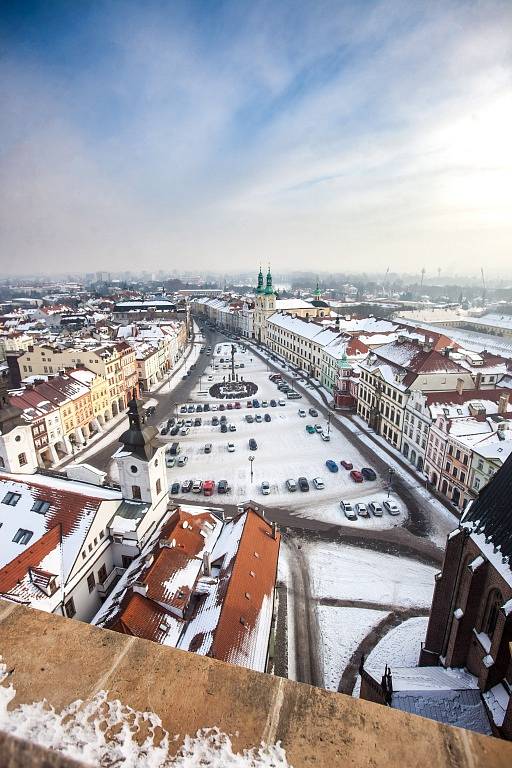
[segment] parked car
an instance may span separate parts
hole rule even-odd
[[[363,503],[359,502],[355,504],[355,509],[357,513],[360,517],[369,518],[370,516],[367,505]]]
[[[257,399],[253,399],[253,407],[256,408],[260,408],[260,403]]]
[[[188,407],[187,412],[189,413],[193,413],[195,409],[195,406],[192,404],[191,403]]]
[[[154,415],[156,411],[156,407],[154,406],[149,406],[145,409],[145,413],[147,417]]]
[[[199,493],[202,491],[203,483],[201,480],[197,480],[193,482],[192,489],[192,493]]]
[[[217,416],[213,416],[211,422],[212,426],[218,426],[219,424],[219,420]]]
[[[384,508],[386,509],[389,514],[395,516],[400,514],[400,510],[398,506],[394,501],[386,500],[383,503]]]
[[[357,520],[357,516],[350,502],[342,501],[344,500],[340,501],[340,506],[345,515],[346,519],[353,521]]]
[[[204,453],[206,454],[210,454],[212,451],[212,444],[210,443],[206,443],[204,447]]]
[[[202,413],[203,411],[203,406],[200,404],[199,403],[196,407],[196,413]]]
[[[224,421],[222,424],[221,422],[220,429],[221,433],[227,433],[228,431],[228,427],[226,423]]]
[[[163,435],[167,435],[169,431],[169,428],[166,426],[165,426],[161,429],[160,434]]]
[[[217,490],[219,494],[223,494],[227,493],[228,488],[228,484],[226,480],[220,480],[217,486]]]
[[[227,417],[224,413],[220,418],[220,423],[226,423],[227,421]]]
[[[235,446],[233,442],[228,442],[227,445],[227,451],[230,452],[235,452]]]
[[[226,407],[224,403],[220,403],[218,407],[218,410],[222,412],[223,411],[227,408]]]
[[[183,436],[185,436],[189,434],[190,430],[190,428],[186,426],[184,426],[180,431],[180,435]]]
[[[302,397],[302,395],[301,394],[297,392],[292,390],[287,392],[287,398],[290,399],[301,399]]]
[[[330,472],[334,473],[338,472],[338,467],[335,461],[331,460],[327,460],[325,463]]]
[[[177,464],[180,467],[184,467],[188,460],[188,456],[186,455],[181,455],[178,457]]]
[[[247,409],[248,408],[252,408],[253,407],[252,402],[253,401],[248,400],[246,404]]]
[[[203,410],[205,412],[209,412],[210,410],[210,404],[206,403],[205,405],[204,403]]]
[[[182,493],[187,493],[191,491],[193,485],[193,481],[191,480],[187,480],[182,483],[181,489]]]
[[[261,403],[261,407],[263,408],[267,408],[268,406],[268,401],[264,400],[262,400]]]
[[[254,416],[253,418],[252,414],[246,414],[245,419],[247,423],[253,423],[254,421]]]
[[[181,448],[179,442],[174,442],[169,446],[167,447],[166,452],[167,453],[173,456],[177,455],[181,452]]]
[[[271,417],[270,414],[266,413],[264,416],[264,420],[265,422],[269,422],[271,421]]]
[[[340,463],[341,466],[347,470],[352,470],[353,468],[353,464],[349,461],[345,460],[341,460]]]
[[[180,493],[180,484],[179,482],[175,482],[171,484],[170,491],[171,495],[175,495]]]
[[[277,403],[275,399],[271,399],[269,404],[270,404],[271,407],[276,407],[277,405]]]
[[[237,400],[234,404],[234,408],[236,409],[240,409],[241,407],[241,403],[238,401]]]
[[[172,468],[175,466],[176,462],[176,457],[167,455],[166,458],[166,467],[168,468]]]
[[[257,444],[255,439],[251,438],[249,441],[249,449],[253,451],[257,450]]]
[[[363,481],[363,476],[361,472],[357,470],[351,470],[350,475],[353,481],[357,483],[362,483]]]
[[[229,428],[228,426],[230,432],[235,432],[236,430],[236,426],[233,424],[229,424]]]
[[[286,481],[286,486],[289,492],[295,492],[297,489],[297,484],[295,480],[293,479],[289,479],[287,480]]]
[[[202,424],[202,419],[199,417],[194,420],[194,425],[195,427],[203,425]]]
[[[319,477],[315,477],[313,480],[313,484],[316,489],[324,489],[325,485],[323,479]]]
[[[193,420],[191,419],[187,419],[185,422],[184,426],[189,428],[192,427],[193,423]]]
[[[322,431],[320,434],[322,440],[326,442],[329,442],[331,438],[330,439],[330,434]]]
[[[383,511],[382,507],[380,503],[375,501],[373,501],[368,504],[369,509],[375,517],[380,517],[383,515]]]
[[[299,409],[298,412],[299,417],[303,418],[307,415],[305,410],[303,409]]]
[[[210,496],[213,494],[215,487],[215,482],[212,480],[205,480],[203,484],[203,492],[204,496]]]
[[[299,477],[298,480],[298,485],[299,489],[303,492],[309,491],[310,489],[309,483],[306,477]]]
[[[269,495],[270,493],[270,485],[268,481],[263,481],[261,484],[261,493],[264,495]]]
[[[318,411],[314,408],[309,408],[309,414],[310,416],[315,418],[318,417]]]
[[[306,424],[306,431],[310,434],[315,434],[315,430],[314,426],[308,424],[307,426]]]
[[[180,413],[187,413],[187,407],[186,405],[182,405],[180,408]]]
[[[260,423],[263,421],[263,417],[262,415],[258,413],[255,417],[255,422]]]
[[[361,468],[361,473],[365,479],[369,481],[373,481],[376,480],[377,476],[374,470],[370,468],[366,467]]]
[[[278,402],[279,406],[284,406],[286,405],[286,401],[284,399],[280,399]]]

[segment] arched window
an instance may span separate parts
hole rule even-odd
[[[503,598],[500,591],[495,589],[489,593],[485,610],[482,622],[481,631],[488,635],[492,639],[496,626],[500,607],[503,603]]]

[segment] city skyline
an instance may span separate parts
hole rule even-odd
[[[510,78],[512,9],[506,2],[446,2],[420,7],[396,1],[363,3],[212,3],[176,4],[94,3],[85,9],[62,3],[29,3],[2,9],[3,78],[0,171],[0,239],[3,274],[98,270],[248,270],[269,259],[277,273],[300,269],[343,272],[428,271],[477,272],[482,264],[489,275],[510,274],[512,153],[509,139],[512,123]]]

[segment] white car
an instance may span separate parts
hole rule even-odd
[[[280,399],[278,402],[279,406],[284,406],[286,405],[286,401],[284,399]]]
[[[186,426],[180,430],[180,435],[185,436],[190,432],[190,428]]]
[[[357,513],[360,517],[369,518],[370,516],[367,505],[363,503],[360,502],[355,504],[355,509]]]
[[[227,447],[228,452],[235,452],[235,446],[233,442],[228,442]]]
[[[210,382],[213,381],[213,375],[209,375],[207,380]]]
[[[176,462],[176,457],[174,456],[166,456],[166,467],[168,468],[172,468],[175,466]]]
[[[299,417],[304,418],[307,416],[306,411],[303,409],[299,409],[298,412]]]
[[[325,485],[323,479],[319,477],[315,477],[313,480],[313,484],[316,489],[324,489]]]
[[[389,514],[395,516],[400,514],[400,510],[396,503],[392,501],[386,500],[383,503],[384,508],[386,509]]]
[[[330,441],[330,434],[322,432],[321,433],[321,438],[322,440],[327,442]]]
[[[346,502],[342,500],[340,502],[340,506],[344,513],[347,519],[352,521],[357,520],[357,516],[350,502]]]
[[[289,492],[295,492],[297,489],[297,483],[295,479],[287,479],[286,482],[286,486]]]
[[[181,455],[178,457],[177,464],[180,467],[184,467],[188,460],[188,456],[186,455]]]
[[[203,482],[200,480],[195,480],[193,484],[192,489],[192,493],[196,493],[196,494],[201,492],[203,486]]]
[[[270,493],[270,485],[268,481],[263,481],[261,484],[261,493],[264,495],[269,495]]]
[[[210,407],[210,411],[217,411],[218,409],[218,405],[216,404],[211,404]]]
[[[374,516],[378,517],[382,517],[383,515],[383,510],[381,504],[375,501],[371,501],[368,506],[370,511],[372,512]]]

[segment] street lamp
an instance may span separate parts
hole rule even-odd
[[[327,434],[330,434],[330,426],[331,418],[331,414],[329,411],[327,421]]]
[[[248,457],[248,459],[250,463],[250,479],[252,485],[253,479],[253,464],[255,456],[251,455]]]
[[[388,489],[387,498],[389,498],[392,487],[392,481],[395,470],[392,468],[388,468],[389,478],[389,482]]]

